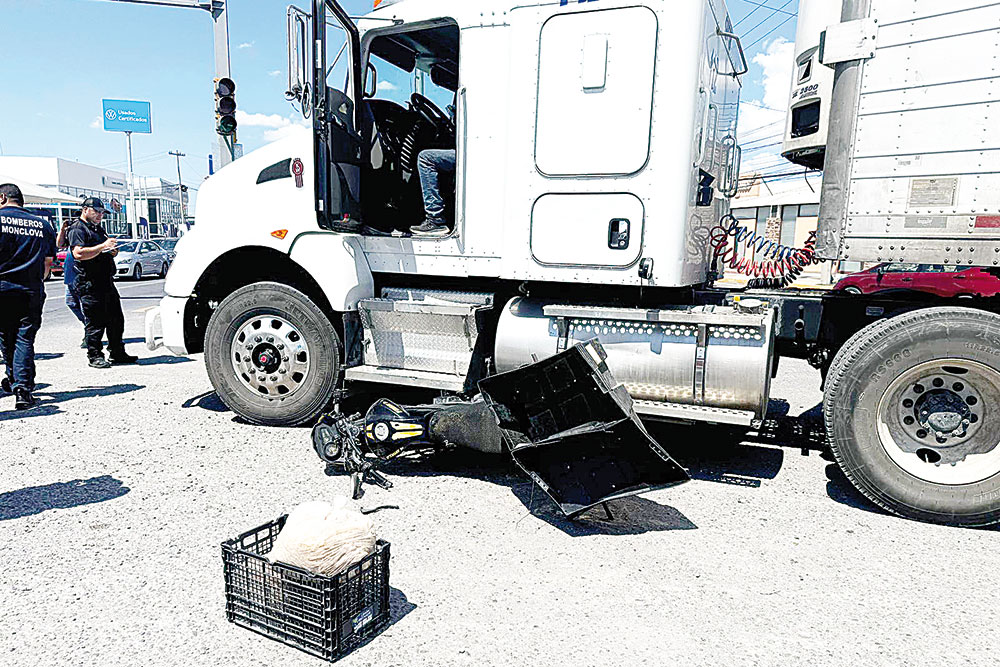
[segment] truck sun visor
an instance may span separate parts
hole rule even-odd
[[[689,479],[687,472],[650,436],[638,418],[626,389],[618,384],[607,367],[605,350],[596,339],[574,346],[559,354],[536,363],[479,381],[479,389],[493,410],[516,463],[543,489],[570,519],[590,508],[610,500],[679,484]]]

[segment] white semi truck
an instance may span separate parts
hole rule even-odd
[[[289,8],[289,95],[310,126],[228,165],[201,187],[194,230],[181,240],[162,303],[147,319],[147,340],[181,354],[204,352],[209,376],[221,399],[240,416],[259,424],[303,424],[316,419],[343,390],[365,383],[429,388],[464,398],[475,395],[479,379],[554,355],[576,342],[599,337],[612,369],[645,417],[749,426],[766,414],[770,381],[782,356],[809,359],[825,381],[824,407],[830,447],[848,478],[874,503],[904,516],[943,523],[983,525],[1000,521],[1000,323],[993,300],[945,301],[919,293],[815,295],[781,287],[816,258],[992,266],[1000,263],[1000,118],[1000,3],[920,0],[844,0],[842,22],[812,19],[800,38],[798,76],[830,80],[796,95],[789,113],[787,158],[826,169],[817,246],[792,250],[742,227],[727,213],[738,184],[740,153],[736,133],[740,80],[747,64],[723,0],[541,1],[379,0],[373,12],[355,21],[333,0],[316,0],[306,9]],[[455,176],[445,187],[451,233],[437,239],[412,235],[407,230],[424,219],[416,162],[422,149],[455,150]],[[713,286],[726,264],[756,274],[755,290],[727,290]]]

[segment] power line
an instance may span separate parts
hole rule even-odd
[[[741,99],[740,104],[746,104],[758,108],[768,110],[782,113],[786,113],[787,110],[775,108],[749,101],[742,101]]]
[[[733,27],[734,29],[744,21],[755,13],[761,8],[770,9],[774,9],[768,5],[750,0],[742,0],[747,4],[755,6],[755,8],[738,21]],[[779,9],[780,12],[786,14],[791,13]]]
[[[793,2],[795,0],[787,0],[780,8],[774,9],[771,13],[752,28],[745,32],[741,37],[742,38],[746,37],[755,30],[776,15],[780,11]]]
[[[747,136],[752,134],[758,131],[771,127],[775,125],[784,123],[785,119],[783,118],[759,127],[754,128],[743,133],[742,132],[743,136]]]
[[[748,141],[741,145],[747,146],[761,142],[766,141],[780,137],[783,137],[784,132],[778,133]]]
[[[793,18],[796,16],[790,16],[762,36],[747,47],[744,47],[747,49],[751,48],[760,42],[774,32],[783,26]]]

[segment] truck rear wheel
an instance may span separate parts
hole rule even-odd
[[[207,326],[205,340],[205,360],[210,380],[223,402],[236,413],[252,423],[264,425],[300,425],[313,421],[328,404],[333,394],[340,367],[341,346],[337,333],[328,317],[302,292],[280,283],[260,282],[238,289],[225,299],[214,312]]]
[[[917,310],[872,324],[854,335],[837,354],[828,373],[823,403],[828,442],[841,469],[858,490],[881,508],[908,518],[952,525],[979,526],[1000,523],[1000,316],[967,308],[944,307]]]

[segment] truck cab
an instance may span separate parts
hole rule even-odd
[[[508,0],[473,3],[438,0],[381,1],[369,15],[353,20],[335,0],[314,0],[308,9],[288,8],[289,98],[302,114],[302,127],[220,170],[201,189],[194,230],[181,241],[160,310],[151,318],[169,348],[178,353],[205,352],[210,373],[224,401],[247,419],[267,423],[297,423],[313,419],[344,382],[373,380],[473,393],[476,379],[511,364],[557,352],[543,308],[564,303],[635,307],[638,296],[660,305],[690,303],[689,290],[708,281],[714,265],[708,237],[737,185],[740,152],[736,136],[740,83],[747,66],[723,0],[514,4]],[[454,173],[441,173],[437,188],[446,203],[447,235],[428,238],[409,232],[425,218],[418,162],[427,150],[454,154]],[[299,293],[282,307],[268,291],[273,318],[261,312],[260,290],[269,285]],[[503,312],[527,322],[510,340],[498,336]],[[540,324],[543,350],[519,349],[517,341]],[[312,332],[302,323],[306,309],[316,320]],[[751,412],[759,412],[759,392],[753,392]],[[695,340],[683,363],[693,365]],[[635,386],[650,384],[641,372]],[[444,339],[448,350],[432,349]]]

